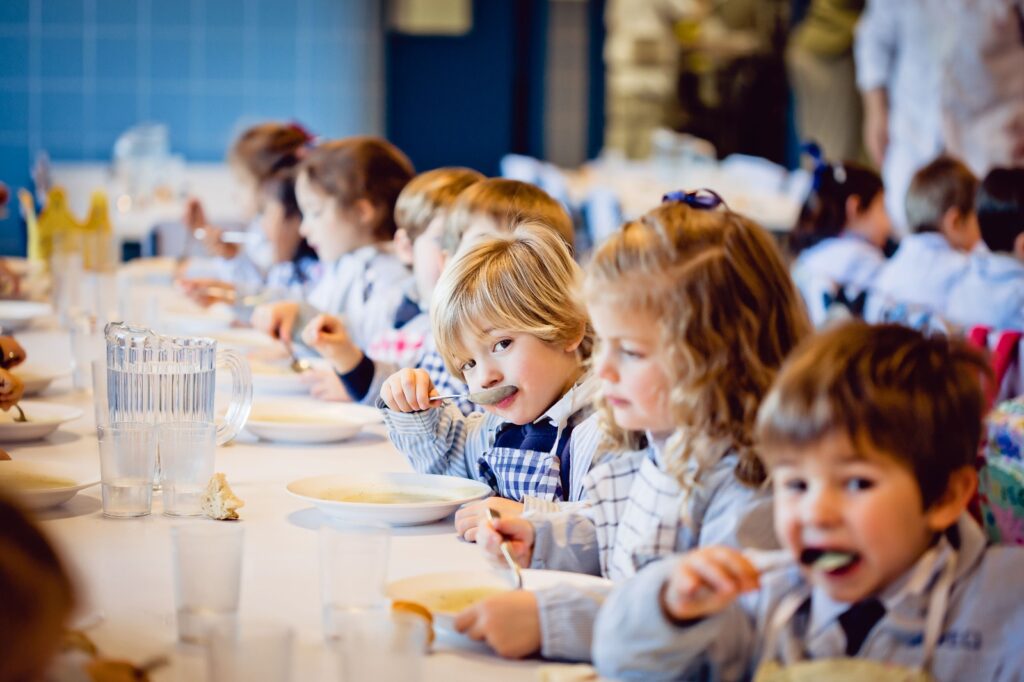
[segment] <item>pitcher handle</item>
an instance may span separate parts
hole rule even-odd
[[[244,426],[250,413],[252,405],[252,387],[251,372],[247,361],[232,349],[217,350],[217,367],[225,367],[229,370],[232,380],[232,396],[223,423],[219,424],[217,430],[217,444],[222,445],[234,439]]]

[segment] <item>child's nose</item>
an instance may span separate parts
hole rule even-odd
[[[615,366],[611,361],[608,353],[599,352],[595,360],[595,364],[594,368],[596,376],[603,380],[610,382],[617,382],[619,378]]]
[[[499,385],[503,378],[500,368],[493,364],[489,363],[485,363],[480,366],[481,387],[486,389]]]
[[[807,492],[802,509],[804,522],[809,525],[824,527],[835,525],[841,517],[841,506],[839,496],[836,492],[829,489],[818,489]]]

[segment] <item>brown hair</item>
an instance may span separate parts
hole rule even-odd
[[[499,178],[490,178],[474,184],[461,193],[456,200],[446,224],[442,247],[452,255],[457,251],[464,235],[474,219],[484,215],[496,221],[500,230],[512,230],[517,225],[528,222],[541,224],[555,230],[570,248],[574,248],[574,228],[572,220],[564,207],[543,190],[534,185],[515,180]]]
[[[626,311],[647,310],[658,322],[672,387],[669,399],[677,429],[668,442],[669,468],[685,486],[692,485],[704,469],[732,450],[739,454],[736,478],[749,485],[760,485],[765,479],[765,470],[755,452],[753,431],[757,409],[788,352],[810,331],[810,324],[775,243],[765,230],[751,220],[727,210],[694,209],[680,202],[667,202],[630,223],[600,246],[588,268],[585,289],[588,303],[612,305]],[[642,434],[619,429],[608,406],[600,403],[606,445],[621,449],[634,449],[641,444]],[[685,474],[688,462],[695,457],[699,468],[691,481]]]
[[[229,161],[243,168],[260,184],[268,181],[279,171],[297,165],[307,145],[312,139],[309,133],[299,125],[273,122],[268,122],[248,128],[234,141],[228,155]]]
[[[436,345],[452,375],[464,381],[461,365],[467,354],[464,347],[466,335],[482,336],[488,327],[512,329],[528,333],[545,342],[566,345],[584,336],[576,352],[581,362],[589,358],[592,345],[592,333],[585,308],[576,294],[582,275],[566,244],[545,225],[527,223],[518,225],[511,231],[474,243],[445,268],[434,292],[431,316]]]
[[[394,205],[401,191],[414,175],[414,169],[408,158],[395,146],[380,137],[356,136],[325,142],[314,148],[302,162],[300,172],[305,173],[310,183],[337,201],[339,207],[347,207],[361,199],[369,200],[376,212],[377,221],[373,228],[373,235],[382,241],[393,238],[396,228],[394,217]]]
[[[967,166],[958,160],[950,157],[940,157],[921,168],[914,174],[908,189],[905,201],[905,209],[909,227],[914,233],[933,232],[940,232],[942,218],[949,209],[956,208],[963,214],[973,213],[975,209],[975,196],[978,186],[978,180]]]
[[[444,167],[417,174],[404,188],[399,195],[395,205],[395,220],[398,228],[404,230],[411,241],[415,241],[427,228],[434,219],[450,210],[460,193],[468,187],[485,179],[482,174],[472,169],[457,167]]]
[[[991,374],[985,359],[963,341],[944,336],[928,336],[901,325],[869,325],[855,320],[820,333],[798,349],[784,367],[759,412],[757,434],[770,465],[772,452],[788,446],[809,447],[833,432],[844,433],[854,445],[868,444],[907,465],[915,473],[926,509],[943,495],[952,472],[974,464],[979,444],[985,407],[981,378]]]
[[[814,186],[801,208],[796,224],[790,236],[790,248],[796,253],[808,248],[827,238],[838,236],[847,226],[846,202],[851,196],[857,197],[861,211],[865,210],[884,189],[882,179],[874,170],[853,162],[838,164],[823,163],[814,170]]]
[[[65,622],[75,605],[74,589],[59,557],[40,529],[29,518],[26,513],[8,500],[0,499],[0,617],[0,680],[21,680],[34,679],[41,674],[58,648]]]
[[[1013,252],[1016,239],[1024,229],[1024,167],[993,168],[981,183],[977,195],[977,211],[980,230],[987,247],[994,252]]]

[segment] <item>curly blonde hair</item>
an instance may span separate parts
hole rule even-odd
[[[742,483],[755,487],[765,482],[766,471],[756,451],[753,435],[757,411],[785,357],[812,330],[801,301],[785,267],[781,254],[769,235],[753,221],[727,210],[699,210],[678,202],[665,203],[625,226],[598,249],[587,271],[584,294],[589,305],[611,305],[627,314],[641,309],[656,320],[672,389],[668,396],[676,428],[666,446],[668,468],[686,489],[692,486],[704,470],[732,450],[741,457],[735,473]],[[599,400],[605,446],[618,450],[637,449],[643,443],[643,434],[624,430],[616,424],[604,399]],[[687,477],[688,462],[697,458],[696,474]]]
[[[578,294],[582,273],[570,254],[568,247],[556,232],[544,225],[525,223],[517,226],[510,232],[495,235],[472,245],[446,266],[432,297],[431,319],[437,347],[452,375],[463,381],[462,362],[467,358],[466,339],[485,336],[488,329],[501,328],[526,332],[545,342],[567,346],[583,337],[577,349],[581,364],[589,358],[592,342],[592,333],[585,308]]]

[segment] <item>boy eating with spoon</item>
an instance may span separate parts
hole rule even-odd
[[[603,606],[595,628],[593,656],[600,673],[617,679],[814,680],[1017,680],[1024,663],[1019,643],[1024,617],[1019,601],[1024,549],[987,546],[983,532],[965,510],[978,484],[974,465],[985,403],[979,383],[987,364],[960,342],[893,325],[873,327],[853,322],[822,333],[797,350],[784,367],[758,414],[758,439],[773,482],[775,533],[791,555],[790,569],[760,572],[739,550],[711,545],[647,568],[617,590]]]
[[[589,414],[596,384],[584,371],[584,362],[590,353],[591,335],[585,310],[573,295],[581,274],[564,241],[551,228],[526,223],[509,232],[473,242],[447,266],[435,290],[431,315],[435,343],[453,376],[465,382],[486,412],[463,415],[454,405],[443,405],[425,369],[404,369],[390,376],[380,391],[390,438],[418,472],[459,476],[484,481],[501,497],[517,501],[530,497],[551,501],[576,501],[582,494],[582,477],[589,469],[597,434],[573,433]]]

